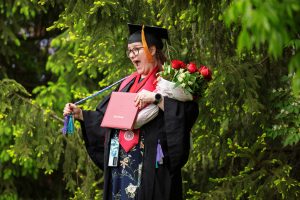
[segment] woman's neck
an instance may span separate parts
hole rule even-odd
[[[148,76],[156,67],[157,66],[152,66],[149,70],[147,74],[141,74],[141,78],[144,78]]]
[[[151,74],[151,71],[156,67],[156,63],[158,62],[152,62],[154,63],[150,63],[146,64],[149,66],[145,67],[149,70],[146,71],[146,73],[141,74],[141,78],[145,78],[150,72]]]

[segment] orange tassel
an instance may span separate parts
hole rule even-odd
[[[145,36],[144,29],[144,24],[142,27],[142,31],[141,35],[142,39],[142,44],[147,58],[150,63],[154,62],[153,61],[153,58],[148,48],[148,47]]]

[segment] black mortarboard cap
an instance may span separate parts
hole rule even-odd
[[[162,39],[168,40],[168,33],[167,29],[155,26],[146,26],[145,24],[144,29],[145,36],[147,43],[147,44],[150,48],[151,45],[155,45],[158,49],[162,49],[163,48],[163,44]],[[128,44],[136,42],[142,42],[142,41],[141,33],[143,25],[133,24],[128,23],[129,33]]]

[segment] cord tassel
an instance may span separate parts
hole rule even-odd
[[[67,132],[68,120],[68,116],[65,116],[64,119],[64,125],[62,129],[62,132],[65,136]]]
[[[163,164],[163,160],[164,156],[160,142],[159,140],[157,146],[156,161],[156,167],[157,169],[159,164]]]
[[[74,132],[74,124],[73,115],[71,114],[67,116],[65,116],[64,121],[64,127],[62,128],[62,132],[64,135],[69,134],[67,135],[72,135]]]
[[[68,116],[68,121],[67,130],[67,134],[72,135],[74,132],[74,124],[73,115],[71,114],[69,115]]]

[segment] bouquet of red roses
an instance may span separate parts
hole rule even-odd
[[[165,63],[163,67],[163,71],[159,72],[159,76],[157,81],[156,88],[155,92],[157,92],[164,96],[165,96],[181,101],[188,101],[192,100],[196,97],[200,97],[203,93],[206,88],[207,88],[208,82],[212,79],[211,72],[206,66],[202,66],[198,69],[195,63],[191,63],[187,64],[179,60],[172,60],[170,65]],[[153,119],[158,115],[159,110],[158,106],[153,104],[149,104],[148,106],[142,109],[139,113],[135,124],[135,128],[139,128]]]
[[[191,100],[195,97],[199,97],[203,95],[204,92],[208,85],[208,82],[212,79],[212,75],[210,70],[207,66],[202,65],[198,68],[195,63],[191,62],[189,64],[185,64],[183,61],[177,60],[172,60],[171,65],[166,63],[163,66],[163,71],[159,72],[160,77],[161,77],[158,81],[157,86],[157,90],[164,95],[182,101],[186,101]]]

